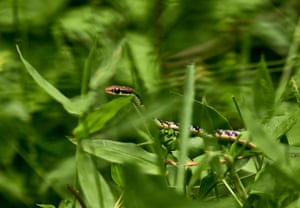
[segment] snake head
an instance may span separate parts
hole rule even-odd
[[[112,85],[113,86],[106,87],[104,91],[106,92],[104,93],[115,95],[132,95],[136,92],[133,91],[135,90],[131,88],[126,86]]]

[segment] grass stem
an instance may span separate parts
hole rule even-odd
[[[185,193],[185,168],[184,164],[187,157],[187,142],[189,135],[190,122],[191,122],[193,111],[194,91],[195,75],[194,77],[195,71],[195,64],[191,64],[187,66],[186,71],[186,76],[184,88],[183,104],[183,108],[181,114],[181,127],[180,132],[181,130],[180,138],[179,147],[178,168],[176,184],[177,191],[182,192],[180,193]]]

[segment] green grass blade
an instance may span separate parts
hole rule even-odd
[[[190,132],[190,123],[192,119],[193,108],[194,96],[194,88],[195,76],[194,78],[195,70],[195,66],[196,65],[192,64],[187,66],[186,71],[186,76],[183,100],[183,108],[181,116],[181,130],[179,146],[179,152],[178,163],[179,161],[177,176],[176,187],[178,191],[184,193],[185,191],[185,168],[184,163],[187,157],[188,153],[188,140],[187,142]]]
[[[82,113],[82,109],[72,103],[70,99],[65,96],[56,88],[52,85],[40,75],[37,71],[23,56],[18,46],[18,44],[16,47],[21,60],[25,67],[28,72],[37,84],[43,89],[54,99],[63,105],[66,110],[70,113],[79,115],[80,114]]]

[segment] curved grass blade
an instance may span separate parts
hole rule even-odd
[[[184,89],[183,104],[183,108],[181,114],[181,130],[180,128],[181,133],[180,135],[178,163],[179,163],[178,170],[176,177],[177,181],[176,182],[176,187],[179,192],[184,193],[185,191],[185,169],[184,164],[186,157],[187,159],[188,151],[188,139],[189,135],[190,123],[192,119],[193,108],[194,92],[194,86],[195,80],[194,76],[195,72],[195,66],[196,65],[192,64],[187,66],[186,71],[186,77]]]
[[[21,60],[25,67],[27,71],[37,84],[42,88],[54,99],[63,105],[64,107],[69,113],[79,115],[81,114],[83,110],[81,105],[77,105],[77,103],[72,103],[72,101],[61,93],[59,90],[52,85],[40,75],[36,69],[23,57],[18,45],[16,47]]]

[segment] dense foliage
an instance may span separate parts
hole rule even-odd
[[[0,67],[1,99],[0,182],[1,207],[146,207],[299,207],[300,180],[298,176],[300,169],[300,139],[299,135],[300,95],[299,91],[300,79],[299,64],[300,22],[299,18],[300,4],[298,0],[201,0],[156,0],[150,1],[128,0],[71,0],[1,0],[0,5]],[[121,85],[133,87],[143,103],[136,103],[137,98],[133,95],[119,97],[105,94],[104,88],[111,85]],[[221,141],[214,134],[217,129],[242,129],[240,139],[256,144],[254,149],[242,143],[238,139]],[[160,129],[152,118],[181,122],[181,129]],[[202,127],[208,134],[189,133],[190,123]]]

